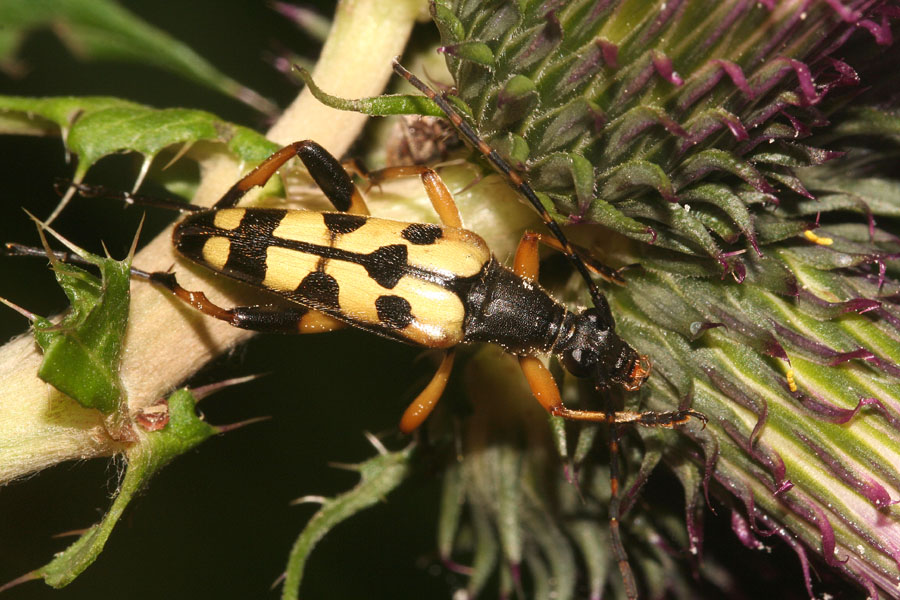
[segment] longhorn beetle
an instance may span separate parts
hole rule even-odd
[[[371,217],[362,195],[343,164],[312,140],[296,142],[277,151],[235,184],[209,209],[179,204],[176,208],[189,214],[175,225],[172,243],[181,255],[214,271],[290,300],[293,307],[264,305],[223,308],[210,301],[202,291],[186,291],[171,273],[131,270],[135,276],[150,280],[206,315],[248,330],[285,333],[318,333],[350,325],[414,345],[445,350],[434,378],[403,413],[399,428],[408,434],[417,428],[431,412],[446,386],[457,345],[472,342],[493,342],[517,357],[534,396],[550,414],[578,421],[604,422],[610,425],[611,483],[610,523],[614,549],[630,598],[637,594],[618,529],[618,425],[628,423],[669,428],[704,415],[689,409],[668,412],[596,411],[570,409],[564,405],[553,377],[535,355],[556,354],[570,374],[589,379],[598,391],[618,384],[628,391],[638,390],[650,371],[649,362],[616,334],[609,305],[591,278],[589,271],[611,278],[610,272],[579,254],[543,206],[531,186],[476,134],[449,104],[395,61],[393,69],[437,103],[457,129],[537,210],[553,237],[527,231],[519,243],[512,270],[497,262],[483,238],[463,228],[453,197],[436,172],[425,166],[392,167],[370,173],[354,168],[373,185],[391,178],[419,176],[442,224],[404,223]],[[318,212],[265,208],[240,208],[236,205],[249,189],[263,185],[294,155],[300,159],[337,212]],[[538,242],[562,251],[586,281],[595,307],[577,313],[567,309],[538,286]],[[78,185],[83,194],[109,194],[104,188]],[[8,248],[12,254],[34,253],[12,243]],[[141,200],[126,194],[117,194],[132,202]],[[172,207],[162,200],[144,202]]]
[[[279,333],[320,333],[350,325],[409,344],[445,350],[445,356],[432,380],[404,413],[399,428],[409,434],[426,419],[443,392],[457,345],[474,342],[495,343],[518,357],[536,399],[553,415],[579,421],[629,423],[651,426],[674,426],[700,414],[687,410],[662,413],[621,411],[612,413],[571,409],[563,405],[555,381],[535,355],[554,353],[574,376],[589,377],[600,388],[618,384],[631,391],[639,389],[649,372],[649,362],[614,333],[607,304],[575,313],[562,306],[537,284],[539,242],[569,253],[587,272],[588,268],[560,231],[561,241],[528,231],[518,245],[513,270],[499,263],[481,237],[464,228],[453,197],[437,173],[426,166],[392,167],[369,173],[354,165],[373,186],[391,178],[419,176],[443,225],[401,222],[371,217],[362,195],[341,163],[317,143],[308,139],[281,148],[231,187],[211,208],[177,204],[188,215],[175,225],[172,244],[181,255],[209,269],[277,295],[295,304],[289,308],[269,304],[223,308],[210,301],[202,291],[186,291],[171,272],[147,272],[132,268],[132,274],[159,285],[204,314],[248,330]],[[337,212],[237,207],[238,202],[252,188],[264,185],[285,163],[296,155]],[[112,195],[104,187],[75,184],[84,195]],[[172,204],[117,193],[132,203]],[[592,264],[591,269],[608,277],[601,267]],[[22,248],[9,245],[13,252],[24,253]]]

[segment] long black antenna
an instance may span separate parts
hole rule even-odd
[[[440,108],[451,122],[473,147],[483,154],[496,170],[503,174],[508,180],[532,205],[538,212],[545,225],[565,249],[563,253],[581,275],[587,284],[593,303],[608,319],[612,327],[613,319],[608,302],[591,277],[587,267],[567,238],[558,224],[543,205],[535,192],[522,175],[506,162],[498,153],[482,140],[472,126],[467,123],[445,98],[438,94],[422,81],[407,70],[395,59],[393,63],[393,70],[422,92]]]
[[[591,277],[587,267],[568,240],[562,230],[543,205],[535,192],[520,173],[510,166],[495,150],[491,148],[445,99],[394,60],[393,68],[396,73],[403,77],[435,103],[464,137],[526,198],[538,212],[546,226],[562,245],[563,252],[585,280],[595,307],[606,320],[608,327],[612,330],[614,322],[608,302]],[[634,576],[622,540],[619,526],[620,510],[619,487],[619,433],[617,424],[610,419],[609,423],[610,477],[610,533],[614,552],[624,583],[626,595],[629,599],[638,599],[638,594]]]

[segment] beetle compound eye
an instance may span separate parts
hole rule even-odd
[[[564,368],[574,376],[583,378],[591,375],[591,358],[587,352],[582,348],[577,347],[562,353],[561,358]]]

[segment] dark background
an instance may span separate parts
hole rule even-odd
[[[270,590],[282,571],[292,542],[316,509],[314,505],[288,506],[291,499],[306,495],[334,495],[354,485],[357,475],[329,466],[329,462],[358,462],[374,454],[362,433],[391,431],[404,407],[429,376],[428,361],[417,361],[420,351],[353,330],[319,336],[258,336],[190,381],[193,386],[254,373],[269,373],[266,377],[208,398],[200,407],[210,423],[223,424],[268,414],[273,419],[208,441],[164,469],[132,503],[96,563],[67,588],[57,592],[36,581],[4,593],[7,599],[148,598],[276,598],[281,590]],[[301,592],[304,598],[446,598],[461,581],[438,566],[434,551],[439,482],[415,478],[382,503],[337,527],[313,552]],[[262,53],[280,44],[314,58],[317,45],[257,0],[197,0],[179,5],[130,1],[122,3],[141,17],[188,44],[231,77],[285,106],[295,95],[293,87],[262,60]],[[121,464],[96,460],[61,465],[5,487],[0,495],[0,583],[43,565],[73,540],[53,535],[94,524],[108,508]],[[22,53],[32,71],[16,81],[0,74],[0,93],[26,95],[114,95],[159,107],[180,106],[207,110],[228,120],[265,130],[263,118],[240,103],[166,73],[140,66],[78,62],[49,31],[29,38]],[[0,221],[0,240],[36,244],[35,228],[18,207],[23,206],[39,216],[48,216],[58,199],[52,190],[53,179],[72,175],[59,139],[0,136],[0,198],[4,217]],[[726,510],[719,518],[709,515],[707,552],[728,566],[741,583],[743,597],[806,598],[797,558],[774,539],[775,554],[749,553],[729,533]],[[93,252],[101,252],[101,239],[116,257],[124,256],[143,211],[77,199],[56,223],[59,232]],[[42,260],[0,258],[1,295],[39,314],[51,315],[67,304]],[[139,162],[132,156],[104,158],[87,179],[130,190]],[[26,330],[25,318],[0,307],[0,332],[5,340]],[[677,484],[665,475],[656,477],[648,492],[681,499]],[[148,240],[173,217],[162,211],[150,211],[142,238]],[[857,594],[831,582],[823,589],[850,599]],[[388,443],[398,449],[402,440],[388,436]]]

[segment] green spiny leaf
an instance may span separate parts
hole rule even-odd
[[[295,542],[288,560],[282,596],[285,600],[298,598],[299,590],[307,560],[315,545],[332,529],[346,519],[382,500],[405,480],[410,470],[410,463],[413,457],[413,447],[409,446],[402,451],[380,454],[356,466],[361,478],[360,483],[351,490],[332,499],[326,500],[320,509],[311,519]]]
[[[132,151],[142,153],[147,161],[151,161],[163,149],[178,144],[188,144],[199,141],[210,141],[224,144],[239,157],[249,162],[258,162],[276,150],[277,146],[252,130],[226,122],[207,112],[189,109],[156,109],[114,98],[94,97],[33,98],[0,96],[0,113],[6,117],[0,123],[9,127],[4,133],[33,133],[37,130],[50,131],[50,123],[54,124],[62,134],[67,146],[78,158],[74,180],[80,182],[90,167],[103,157],[119,152]]]
[[[34,321],[35,338],[45,354],[37,375],[84,406],[96,409],[107,415],[120,412],[127,404],[119,374],[120,357],[128,313],[130,293],[130,260],[117,261],[83,253],[83,257],[96,265],[101,275],[100,280],[81,268],[53,261],[53,267],[57,280],[71,302],[70,309],[57,324],[41,317]]]
[[[49,586],[60,588],[69,584],[97,559],[117,522],[136,493],[141,490],[158,471],[174,458],[192,449],[216,433],[216,428],[200,420],[194,411],[195,399],[187,389],[174,392],[167,400],[168,422],[164,428],[144,434],[139,440],[126,451],[127,467],[124,477],[112,505],[100,523],[93,526],[68,548],[46,565],[35,571],[31,576],[43,578]]]

